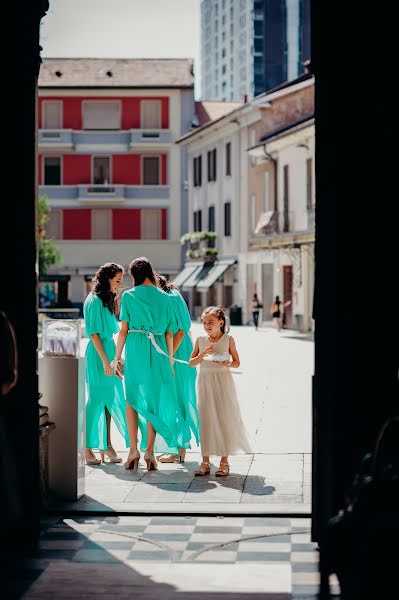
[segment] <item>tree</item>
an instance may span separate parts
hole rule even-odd
[[[48,269],[51,265],[58,264],[61,262],[61,257],[59,249],[54,240],[47,235],[46,226],[49,220],[49,214],[51,209],[48,207],[47,200],[48,200],[47,196],[39,196],[38,201],[38,227],[39,249],[39,273],[43,274],[47,273]]]

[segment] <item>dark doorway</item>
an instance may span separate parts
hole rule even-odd
[[[283,327],[290,329],[292,326],[292,302],[293,280],[293,275],[292,266],[288,265],[283,267],[283,303],[289,303],[283,310]]]

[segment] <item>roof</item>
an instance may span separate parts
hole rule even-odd
[[[52,88],[152,88],[185,88],[194,86],[193,77],[193,59],[134,59],[78,58],[45,58],[41,64],[39,78],[39,87]]]
[[[218,119],[224,116],[235,109],[243,104],[240,102],[234,102],[212,101],[199,101],[195,103],[195,108],[196,114],[198,118],[198,122],[200,127],[210,122]]]
[[[291,122],[273,130],[261,137],[260,142],[268,141],[273,138],[278,137],[282,134],[286,132],[292,132],[292,130],[296,128],[298,129],[303,128],[300,126],[306,126],[312,124],[314,120],[314,114],[310,114],[297,120],[298,121]]]
[[[281,91],[288,88],[313,78],[314,77],[312,73],[305,73],[294,79],[287,81],[264,92],[255,97],[256,100],[267,96],[278,91]]]

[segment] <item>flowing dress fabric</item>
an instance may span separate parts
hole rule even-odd
[[[191,438],[194,438],[197,445],[199,445],[200,437],[200,429],[196,393],[196,380],[197,370],[188,365],[176,362],[174,366],[175,372],[175,380],[177,396],[180,411],[185,421],[186,426],[191,430]],[[173,335],[180,330],[184,330],[184,336],[179,347],[174,356],[178,359],[189,362],[193,348],[193,344],[190,334],[191,320],[187,305],[183,297],[176,289],[172,289],[168,294],[172,302],[173,318],[174,318]],[[190,448],[190,441],[183,447]],[[169,449],[166,451],[170,452],[173,450]]]
[[[126,420],[126,403],[122,381],[114,376],[109,377],[105,375],[102,361],[96,350],[91,338],[86,350],[86,379],[88,394],[88,400],[86,406],[86,447],[90,448],[107,449],[107,443],[105,409],[106,406],[120,433],[125,440],[126,447],[130,446]],[[89,293],[84,305],[85,334],[89,337],[93,334],[98,334],[108,359],[112,361],[115,355],[115,344],[113,335],[119,331],[117,320],[108,308],[104,306],[101,299],[95,293]]]
[[[203,360],[200,364],[200,370],[197,380],[197,388],[198,406],[201,430],[200,436],[201,446],[201,452],[203,456],[215,455],[222,456],[251,452],[248,436],[243,422],[232,374],[229,367],[221,365],[209,360]],[[229,353],[229,335],[224,334],[221,339],[213,344],[215,353],[220,354]],[[206,337],[198,337],[200,353],[212,342]]]
[[[190,442],[191,435],[178,404],[175,379],[168,358],[158,353],[144,332],[149,331],[155,334],[155,342],[167,353],[165,333],[175,329],[171,297],[157,287],[140,285],[125,292],[122,297],[120,319],[127,322],[129,330],[140,330],[144,333],[129,332],[126,340],[125,363],[125,382],[126,400],[138,414],[138,421],[141,434],[141,449],[145,450],[147,443],[147,420],[151,423],[157,433],[155,445],[155,452],[166,452],[170,450],[177,453],[179,447],[185,448]]]

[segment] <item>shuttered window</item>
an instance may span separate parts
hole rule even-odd
[[[141,102],[141,129],[161,129],[161,101],[157,100],[145,100]]]
[[[62,129],[62,101],[43,101],[43,129]]]
[[[162,239],[162,209],[149,208],[147,209],[141,209],[141,239],[146,239],[157,240]]]
[[[142,167],[143,178],[142,183],[144,185],[160,185],[160,157],[151,157],[147,156],[142,159],[143,162]]]
[[[306,177],[307,175],[306,184],[307,209],[311,209],[313,205],[313,196],[312,175],[313,167],[312,162],[312,158],[308,158],[306,161]]]
[[[92,239],[97,239],[104,240],[112,238],[112,209],[92,209]]]
[[[48,222],[46,226],[46,231],[48,236],[53,239],[62,239],[62,210],[56,209],[51,209],[48,216],[49,218]]]
[[[225,219],[224,226],[224,234],[227,238],[227,236],[231,236],[231,203],[227,201],[224,205],[224,215]]]
[[[87,130],[119,130],[121,127],[121,106],[119,102],[97,101],[87,101],[83,103],[83,128]]]

